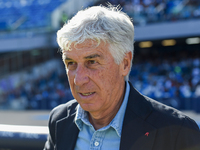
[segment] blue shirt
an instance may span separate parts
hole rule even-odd
[[[110,123],[110,124],[104,127],[97,130],[96,131],[90,122],[89,123],[87,112],[85,111],[78,104],[77,114],[76,112],[75,122],[80,131],[78,135],[77,141],[76,143],[75,150],[119,150],[120,144],[121,133],[122,129],[123,121],[127,104],[130,90],[130,86],[128,82],[126,82],[126,90],[123,102],[119,110],[114,118]]]

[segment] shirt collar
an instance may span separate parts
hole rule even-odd
[[[123,121],[125,113],[126,108],[128,101],[129,94],[130,90],[130,86],[128,82],[126,82],[126,90],[123,102],[119,110],[113,120],[112,120],[110,125],[115,129],[119,137],[121,137],[121,133],[123,124]]]
[[[107,125],[113,128],[114,128],[120,138],[121,136],[121,134],[123,122],[124,117],[127,104],[130,90],[130,86],[128,82],[126,80],[126,90],[123,102],[119,110],[114,118],[110,123],[111,124]],[[83,122],[86,126],[87,125],[91,127],[93,127],[89,121],[88,117],[88,113],[82,109],[80,105],[78,103],[78,107],[75,119],[75,122],[80,131],[82,130],[83,124]]]

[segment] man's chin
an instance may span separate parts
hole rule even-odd
[[[94,104],[90,103],[83,103],[85,104],[80,104],[81,108],[86,111],[90,113],[91,112],[92,112],[96,111],[95,106]]]

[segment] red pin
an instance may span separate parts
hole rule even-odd
[[[149,132],[147,132],[146,131],[145,136],[148,136],[149,134]]]

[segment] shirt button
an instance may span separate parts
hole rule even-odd
[[[99,142],[96,141],[94,144],[95,146],[99,146]]]

